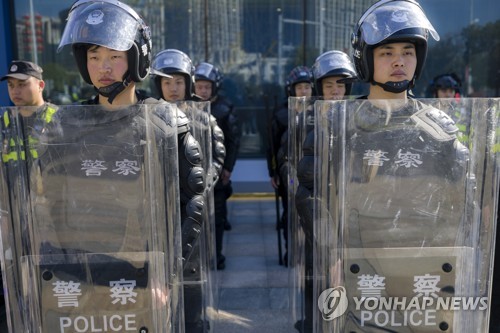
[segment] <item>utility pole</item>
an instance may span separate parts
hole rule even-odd
[[[208,33],[209,25],[209,9],[208,0],[205,0],[204,3],[204,11],[205,39],[205,62],[209,62],[209,39],[208,41],[209,35],[209,31]]]
[[[31,28],[32,48],[32,58],[34,63],[38,65],[38,58],[37,51],[38,53],[38,48],[35,31],[35,15],[33,5],[33,0],[30,0],[30,18]]]
[[[307,23],[306,25],[307,17],[307,7],[306,0],[303,0],[303,30],[302,28],[303,35],[303,39],[302,43],[303,49],[303,55],[302,64],[305,65],[307,64],[306,55],[307,32]]]

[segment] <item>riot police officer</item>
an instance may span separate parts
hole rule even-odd
[[[154,99],[143,95],[136,89],[136,83],[143,81],[149,75],[152,55],[150,29],[138,15],[129,7],[119,2],[104,2],[97,13],[110,12],[109,16],[117,20],[121,18],[119,13],[124,11],[136,21],[131,23],[137,26],[137,36],[132,40],[119,38],[110,31],[105,31],[110,35],[105,35],[101,32],[93,34],[77,34],[79,26],[83,25],[99,27],[97,23],[103,18],[71,15],[58,49],[71,44],[74,57],[81,75],[85,82],[94,86],[98,93],[96,97],[90,100],[82,102],[83,105],[101,105],[111,109],[129,105],[145,103],[159,103]],[[181,204],[193,208],[188,210],[189,215],[184,217],[182,229],[183,244],[183,257],[187,258],[191,253],[192,245],[196,241],[201,223],[201,210],[203,206],[200,195],[203,191],[205,185],[204,172],[201,166],[202,157],[200,145],[189,132],[189,121],[182,111],[177,110],[178,126],[179,160],[179,178],[182,191],[180,198]],[[93,5],[92,1],[80,3],[76,2],[72,9],[86,13],[85,7]],[[113,60],[109,62],[113,67],[104,61],[107,57]],[[118,26],[126,22],[116,23]]]
[[[295,196],[296,208],[305,238],[305,285],[304,289],[305,311],[304,318],[295,323],[295,328],[301,332],[310,332],[312,328],[312,313],[314,304],[313,295],[313,235],[314,177],[314,110],[307,108],[305,116],[300,118],[299,128],[305,128],[305,137],[302,147],[303,157],[299,160],[297,168],[297,176],[299,183]],[[319,97],[326,100],[336,100],[341,99],[350,94],[352,81],[345,83],[341,80],[354,80],[356,75],[353,63],[347,54],[337,50],[333,50],[324,53],[317,57],[312,67],[314,85]]]
[[[190,100],[193,98],[194,80],[194,67],[191,60],[188,55],[181,51],[176,49],[166,49],[156,54],[153,59],[152,66],[154,77],[154,83],[160,97],[169,102],[174,103],[178,101]],[[162,73],[167,75],[161,75]]]
[[[283,260],[285,266],[288,266],[288,181],[288,120],[288,97],[311,97],[313,93],[313,78],[311,70],[305,66],[297,66],[290,71],[285,83],[287,98],[280,108],[273,113],[270,125],[270,138],[269,147],[267,153],[267,162],[271,185],[275,190],[281,199],[283,210],[280,220],[279,229],[283,229],[283,236],[285,240],[285,247],[286,251]]]
[[[222,253],[222,243],[224,230],[230,230],[231,226],[227,218],[227,200],[232,194],[232,188],[230,179],[237,157],[241,137],[238,121],[233,109],[233,104],[226,98],[219,93],[223,76],[219,69],[212,64],[203,62],[195,67],[195,93],[204,101],[210,101],[211,105],[211,114],[216,118],[218,126],[222,129],[224,136],[224,143],[226,150],[226,155],[220,178],[214,189],[215,220],[216,226],[216,237],[217,269],[225,269],[225,257]]]
[[[161,98],[169,102],[177,104],[181,110],[189,107],[186,101],[195,101],[200,99],[194,93],[194,67],[190,58],[182,51],[175,49],[165,49],[154,56],[152,66],[155,86]],[[205,268],[209,265],[201,265],[200,260],[209,254],[200,254],[201,249],[200,242],[196,242],[191,259],[184,263],[184,307],[185,331],[194,333],[209,331],[209,323],[202,318],[205,312],[203,308],[208,303],[206,286],[202,286],[201,273],[207,276],[208,272],[201,272],[203,266]],[[213,174],[214,179],[208,180],[207,184],[213,186],[212,182],[216,182],[221,171],[225,156],[224,139],[222,131],[218,126],[215,118],[211,114],[209,122],[211,128],[212,150],[212,163],[215,170]],[[181,214],[187,214],[185,205],[181,210]],[[211,229],[205,226],[203,236]],[[205,195],[213,194],[213,191],[205,191]],[[206,213],[204,219],[209,218]],[[205,152],[205,158],[209,154]],[[204,224],[211,221],[203,221]]]
[[[461,81],[455,73],[449,73],[439,75],[434,78],[429,85],[428,89],[429,93],[429,97],[438,98],[455,98],[460,97],[461,93]]]
[[[352,38],[354,64],[360,81],[371,83],[369,95],[369,99],[389,97],[396,97],[404,100],[408,99],[408,90],[412,88],[423,69],[427,52],[427,33],[430,33],[432,37],[438,40],[439,36],[425,16],[417,2],[412,0],[406,1],[390,1],[386,4],[380,1],[368,9],[358,23]],[[402,12],[401,22],[408,24],[407,28],[396,31],[389,31],[381,32],[377,31],[376,23],[388,23],[395,24],[399,18],[384,12],[384,6],[401,6],[401,10],[408,6],[414,6],[420,10],[414,14]],[[373,20],[379,20],[382,22],[374,22],[366,20],[369,13],[375,13],[378,8],[382,13],[378,16],[368,16]],[[398,55],[402,56],[398,61],[390,66],[389,62]],[[397,47],[401,49],[399,53],[392,51]],[[412,22],[421,17],[423,22]],[[406,45],[391,45],[401,43]]]
[[[339,180],[339,185],[328,184],[329,194],[338,195],[336,201],[331,201],[330,212],[341,211],[346,213],[345,219],[335,216],[324,223],[331,226],[331,234],[339,235],[334,241],[340,250],[326,249],[334,254],[323,269],[331,283],[346,285],[347,294],[354,295],[360,276],[384,276],[389,290],[390,276],[401,278],[401,271],[412,271],[407,278],[414,279],[412,257],[414,248],[448,246],[455,246],[458,237],[456,231],[462,219],[464,196],[460,188],[465,182],[468,150],[456,140],[457,127],[445,113],[410,97],[409,92],[422,72],[427,52],[427,42],[429,35],[438,41],[439,37],[417,2],[413,0],[382,0],[372,5],[361,17],[352,35],[353,59],[359,81],[370,83],[368,95],[346,103],[344,127],[328,127],[342,132],[343,143],[335,131],[326,134],[334,141],[325,152],[320,163],[332,163],[331,169],[342,169],[343,174],[337,170],[333,177]],[[375,268],[369,254],[357,257],[348,255],[343,256],[342,251],[367,248],[400,251],[406,247],[409,254],[405,269],[399,267],[395,270]],[[375,331],[379,329],[373,322],[359,324],[359,313],[351,307],[343,318],[334,323],[320,322],[325,331]],[[405,156],[415,157],[407,164],[401,164]],[[433,330],[438,330],[437,326],[449,327],[439,322]],[[400,285],[392,286],[404,294]],[[388,325],[380,330],[392,330],[392,326]],[[324,184],[319,178],[317,184]],[[390,260],[391,253],[385,253]],[[330,244],[322,243],[326,248]]]
[[[69,13],[67,23],[58,49],[71,44],[74,57],[83,80],[87,83],[93,85],[97,93],[96,97],[81,104],[86,105],[98,105],[113,112],[96,113],[96,124],[117,123],[122,120],[131,119],[140,124],[142,120],[133,113],[134,108],[126,108],[135,105],[155,105],[155,112],[151,114],[159,129],[170,125],[168,115],[160,110],[174,107],[167,103],[145,96],[136,89],[136,84],[145,80],[150,73],[152,47],[150,29],[143,20],[131,7],[118,1],[79,1],[74,4]],[[185,261],[189,260],[201,229],[204,204],[203,193],[205,186],[204,171],[202,167],[203,155],[199,144],[190,132],[189,121],[183,111],[176,109],[178,153],[177,167],[180,191],[181,217],[182,256]],[[114,134],[113,138],[117,140],[122,139],[138,131],[140,127],[132,128]],[[176,198],[170,198],[173,202],[159,202],[158,205],[164,205],[167,214],[174,214]],[[134,247],[146,250],[154,244],[143,244],[139,242]],[[167,149],[159,144],[158,149]],[[134,159],[132,154],[127,160]],[[137,144],[130,147],[141,147]],[[122,151],[127,150],[127,144]],[[158,156],[164,156],[162,151]]]
[[[194,67],[191,60],[188,55],[181,51],[176,49],[166,49],[155,55],[152,66],[153,70],[155,86],[160,97],[165,100],[172,103],[186,100],[199,101],[202,99],[195,94],[194,82],[195,78],[194,73]],[[216,183],[220,174],[221,174],[226,152],[224,145],[224,135],[221,129],[218,125],[215,117],[211,114],[210,119],[210,123],[212,134],[212,162],[215,169],[213,173],[213,183]],[[161,73],[168,75],[166,76],[162,75]]]
[[[461,82],[460,78],[454,73],[445,73],[437,76],[432,80],[427,89],[427,93],[428,97],[442,99],[441,103],[439,107],[442,111],[446,112],[454,121],[459,130],[458,139],[465,145],[467,145],[469,140],[470,125],[471,119],[471,109],[462,104]]]
[[[313,75],[318,96],[322,96],[322,99],[327,100],[331,100],[342,99],[351,94],[352,82],[356,75],[352,61],[346,53],[336,50],[331,50],[319,55],[312,67]]]

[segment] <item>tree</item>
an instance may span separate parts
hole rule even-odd
[[[423,96],[426,87],[434,77],[440,74],[454,72],[464,81],[463,91],[467,91],[467,68],[472,76],[472,88],[475,96],[499,96],[500,82],[498,78],[500,74],[500,34],[500,20],[483,26],[475,24],[470,25],[462,30],[461,34],[449,36],[429,47],[427,61],[421,78],[414,91],[417,96]]]

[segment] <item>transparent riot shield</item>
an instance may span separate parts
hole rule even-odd
[[[442,98],[440,99],[434,99],[433,102],[434,106],[439,109],[446,113],[455,123],[459,131],[457,134],[458,139],[463,145],[468,146],[469,137],[471,121],[470,104],[473,100],[468,98]]]
[[[290,301],[291,317],[296,328],[305,333],[312,324],[312,308],[313,304],[312,293],[312,281],[313,277],[312,264],[312,257],[313,253],[311,245],[312,229],[312,201],[313,167],[311,149],[308,145],[313,137],[314,113],[313,105],[316,98],[290,97],[288,101],[289,110],[288,139],[288,205],[289,209],[288,216],[288,251],[290,291]]]
[[[462,102],[470,118],[467,146],[460,143],[458,127],[440,108],[442,100],[410,100],[405,104],[389,101],[359,100],[315,103],[317,114],[315,132],[316,151],[318,158],[315,168],[315,184],[317,199],[315,209],[315,243],[316,299],[314,332],[488,332],[488,327],[498,188],[498,127],[499,99],[470,99]]]
[[[174,332],[183,326],[180,305],[179,281],[181,264],[177,154],[177,109],[168,104],[152,105],[137,105],[118,110],[108,111],[96,106],[50,106],[39,109],[17,108],[2,108],[2,120],[1,213],[1,239],[2,273],[10,332]]]
[[[190,131],[200,144],[203,152],[204,162],[203,168],[207,171],[206,179],[207,185],[203,195],[206,206],[203,212],[203,224],[198,241],[188,262],[184,264],[184,276],[183,283],[186,332],[206,332],[216,330],[215,326],[217,319],[217,303],[218,289],[216,275],[215,226],[213,191],[213,187],[218,175],[212,163],[212,134],[210,124],[210,102],[202,102],[184,101],[177,104],[190,120]]]

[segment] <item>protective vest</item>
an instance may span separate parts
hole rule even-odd
[[[11,127],[11,121],[9,113],[5,112],[2,116],[3,147],[2,152],[2,160],[5,164],[11,161],[25,160],[26,158],[25,148],[18,151],[16,150],[15,146],[25,147],[24,141],[13,132],[16,130]],[[24,121],[33,126],[35,125],[31,123],[36,119],[45,123],[50,123],[54,115],[58,110],[58,106],[48,103],[46,104],[29,117],[24,117]],[[31,147],[36,143],[36,139],[29,135],[27,139],[28,140],[27,144]],[[38,154],[36,150],[30,148],[28,151],[32,158],[37,158]]]

